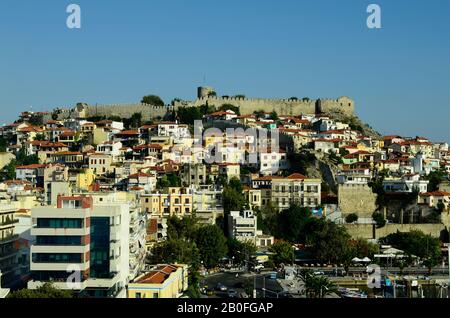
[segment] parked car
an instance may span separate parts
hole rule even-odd
[[[216,287],[217,290],[220,291],[227,291],[227,287],[221,283],[218,283]]]
[[[321,276],[326,274],[322,271],[315,271],[313,274],[317,276]]]
[[[213,296],[214,294],[214,290],[209,288],[205,290],[205,294],[209,296]]]
[[[228,294],[227,292],[229,298],[237,298],[238,295],[236,291],[232,289],[228,290]]]

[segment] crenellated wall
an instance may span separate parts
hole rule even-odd
[[[70,109],[59,110],[59,118],[86,118],[94,116],[118,116],[124,118],[129,118],[135,113],[141,113],[143,120],[150,120],[159,117],[164,117],[168,112],[184,106],[190,107],[195,106],[199,106],[207,104],[219,107],[225,104],[231,104],[240,108],[240,112],[242,115],[255,113],[255,111],[276,112],[280,115],[291,115],[310,114],[336,112],[340,112],[349,115],[354,115],[354,101],[346,96],[335,99],[320,99],[314,100],[304,99],[267,99],[263,98],[223,97],[207,95],[215,91],[210,87],[199,87],[197,92],[198,97],[194,102],[186,101],[175,101],[173,106],[154,106],[140,103],[130,104],[91,105],[80,103],[74,108]]]
[[[193,102],[184,103],[182,102],[175,103],[175,106],[200,106],[205,104],[212,105],[219,107],[225,104],[231,104],[239,107],[241,115],[250,114],[256,111],[262,110],[268,112],[276,111],[278,114],[287,115],[313,114],[323,112],[325,113],[333,111],[337,111],[349,115],[354,115],[354,100],[344,96],[337,99],[319,99],[315,100],[291,99],[273,99],[255,98],[208,96],[207,93],[214,90],[209,87],[198,87],[198,98]]]
[[[86,118],[94,116],[118,116],[124,118],[129,118],[135,113],[141,113],[144,121],[150,120],[159,117],[163,118],[168,112],[173,110],[173,106],[156,106],[145,104],[137,103],[139,104],[123,104],[101,105],[97,105],[93,106],[84,104],[82,105],[79,104],[75,109],[75,113],[77,117],[82,118]]]

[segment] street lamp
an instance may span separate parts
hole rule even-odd
[[[271,293],[276,294],[277,298],[279,298],[279,295],[284,293],[284,291],[277,292],[264,288],[261,289],[265,292],[266,291]]]

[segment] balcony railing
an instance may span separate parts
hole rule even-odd
[[[0,238],[0,244],[6,243],[12,241],[16,240],[19,236],[16,234],[14,235],[12,235],[4,237],[5,238]]]
[[[3,226],[11,225],[19,222],[19,220],[17,219],[7,219],[3,222],[0,222],[0,227]]]
[[[5,251],[1,253],[0,254],[0,260],[3,259],[5,259],[13,256],[17,254],[19,252],[16,250],[8,250],[10,251]]]

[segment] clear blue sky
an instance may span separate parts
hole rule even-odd
[[[422,135],[437,141],[450,141],[450,131],[447,124],[450,117],[450,0],[421,1],[391,0],[300,1],[296,0],[131,0],[127,1],[87,0],[27,0],[0,0],[0,125],[14,120],[19,112],[33,106],[33,110],[48,110],[58,106],[71,106],[80,101],[91,103],[118,103],[139,101],[144,94],[155,93],[168,102],[175,97],[195,99],[196,86],[204,84],[204,79],[222,95],[243,94],[254,97],[335,97],[346,95],[355,99],[359,116],[384,134],[396,133],[409,136]],[[366,26],[366,6],[375,2],[382,7],[382,30],[369,30]],[[82,30],[66,29],[66,6],[75,2],[82,7]]]

